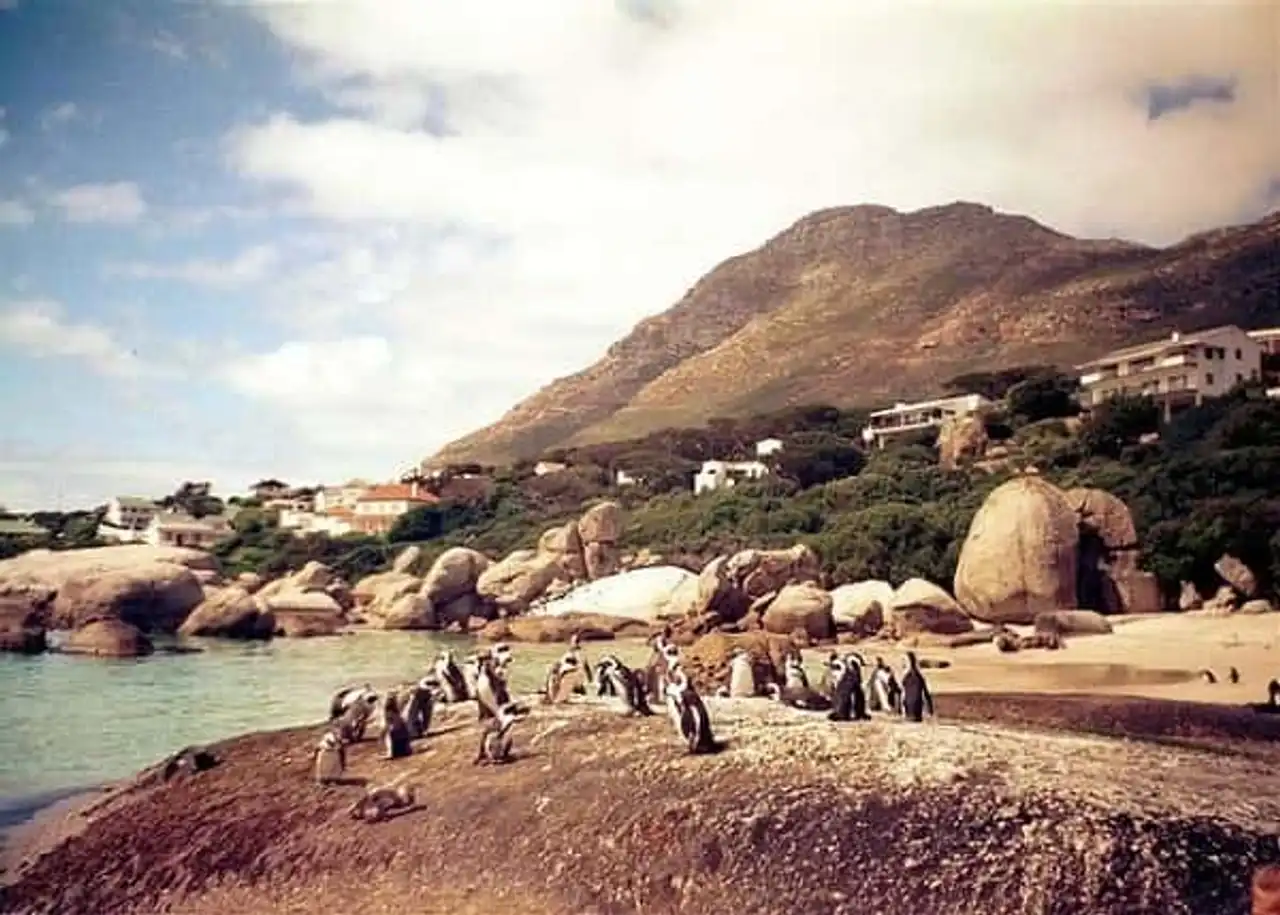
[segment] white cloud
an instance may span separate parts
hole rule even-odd
[[[267,358],[284,367],[273,383],[296,386],[287,409],[307,415],[308,436],[365,434],[418,454],[489,419],[541,383],[582,366],[640,317],[666,308],[715,262],[758,244],[810,209],[873,201],[908,210],[964,198],[1027,214],[1065,231],[1164,243],[1247,213],[1280,165],[1280,131],[1275,131],[1273,13],[1252,2],[1143,6],[995,2],[963,4],[749,0],[724,3],[647,0],[648,17],[628,18],[602,0],[558,0],[554,13],[524,0],[426,4],[412,0],[349,0],[339,3],[261,3],[253,11],[305,62],[298,78],[322,86],[347,115],[310,123],[283,112],[228,136],[228,161],[244,175],[294,193],[297,202],[350,233],[309,271],[282,278],[280,293],[306,315],[325,314],[321,327]],[[1237,75],[1235,104],[1197,106],[1149,123],[1142,95],[1147,84],[1197,73]],[[385,339],[377,360],[353,375],[338,406],[322,384],[312,389],[293,372],[309,352],[316,366],[332,365],[334,331]],[[239,390],[284,407],[279,389],[240,385]],[[394,422],[414,405],[403,389],[418,397],[413,422]]]
[[[234,257],[223,261],[204,259],[195,259],[172,264],[157,264],[141,262],[107,265],[105,272],[109,275],[125,276],[136,279],[172,279],[202,286],[226,289],[250,285],[262,280],[279,259],[276,251],[271,245],[259,245],[246,249]]]
[[[72,102],[64,102],[48,109],[41,115],[41,128],[45,131],[50,131],[75,120],[81,113],[77,105]]]
[[[63,190],[54,194],[51,199],[52,204],[62,210],[65,220],[75,223],[112,223],[121,224],[135,222],[145,214],[147,206],[137,185],[131,182],[117,182],[101,184],[81,184]]]
[[[134,378],[148,373],[151,369],[107,330],[94,324],[70,322],[64,319],[62,308],[56,303],[44,298],[10,303],[0,309],[0,346],[16,349],[29,356],[70,358],[82,361],[101,374],[123,378]]]
[[[178,38],[163,30],[150,38],[148,45],[157,52],[172,59],[185,61],[189,56],[186,47]]]
[[[0,226],[21,226],[31,224],[35,218],[34,211],[20,200],[0,200]]]

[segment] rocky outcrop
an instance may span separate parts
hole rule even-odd
[[[762,693],[768,683],[781,682],[786,656],[795,650],[794,642],[784,636],[758,631],[746,633],[713,632],[702,636],[682,650],[683,664],[696,688],[705,695],[713,695],[720,687],[728,685],[732,654],[738,649],[746,650],[751,657],[755,682]]]
[[[753,605],[763,612],[763,605],[787,585],[815,581],[820,573],[820,563],[816,554],[807,546],[798,544],[788,550],[744,550],[729,556],[717,557],[706,564],[696,579],[687,581],[675,592],[665,615],[701,620],[695,630],[707,631],[721,625],[738,622]]]
[[[275,624],[273,635],[288,637],[308,637],[337,634],[345,623],[340,605],[329,595],[322,591],[301,592],[297,591],[288,591],[266,599],[265,606]]]
[[[421,574],[420,566],[422,565],[423,555],[422,549],[414,544],[405,548],[397,555],[392,564],[391,571],[401,573],[413,575]]]
[[[1274,612],[1274,607],[1271,602],[1265,599],[1254,599],[1245,602],[1236,612],[1243,615],[1247,615],[1264,614]]]
[[[1201,610],[1210,615],[1224,615],[1234,612],[1238,601],[1238,594],[1230,585],[1222,585],[1211,598],[1203,603]]]
[[[0,597],[0,652],[24,654],[40,654],[48,648],[46,631],[41,621],[38,611],[32,609],[23,601]]]
[[[269,639],[275,630],[275,622],[270,612],[244,588],[237,585],[213,591],[185,619],[178,631],[180,635],[195,637],[216,637],[238,639]]]
[[[1140,547],[1131,513],[1123,501],[1111,494],[1099,489],[1077,488],[1065,491],[1064,496],[1078,516],[1077,599],[1080,606],[1091,607],[1108,614],[1158,612],[1162,607],[1159,586],[1154,576],[1138,568]]]
[[[1077,606],[1076,586],[1079,531],[1076,514],[1063,492],[1035,474],[1026,474],[997,487],[987,498],[975,516],[961,550],[955,578],[955,597],[972,618],[989,623],[1032,623],[1037,613]]]
[[[1099,635],[1109,634],[1114,630],[1106,617],[1095,611],[1081,610],[1059,610],[1046,612],[1037,615],[1034,621],[1034,627],[1037,632],[1053,633],[1062,636]]]
[[[205,598],[196,572],[217,571],[217,561],[209,554],[194,550],[140,545],[127,545],[68,551],[33,550],[0,563],[0,595],[19,601],[38,614],[41,624],[50,628],[74,628],[96,618],[117,617],[147,631],[174,632],[188,613]]]
[[[698,576],[684,569],[671,566],[656,566],[621,573],[582,585],[564,596],[547,602],[533,609],[530,614],[554,616],[570,613],[590,613],[652,621],[667,612],[677,592],[697,582]]]
[[[438,615],[448,620],[459,615],[449,609],[450,605],[459,600],[475,596],[477,583],[480,576],[492,563],[488,557],[476,550],[465,547],[455,547],[447,550],[438,557],[425,577],[420,593],[436,607]]]
[[[476,583],[476,593],[489,605],[495,608],[498,614],[508,616],[523,614],[538,597],[559,577],[562,567],[557,558],[531,550],[518,550],[485,569],[479,576]]]
[[[798,544],[786,550],[743,550],[730,557],[725,566],[725,574],[730,583],[750,601],[780,590],[786,585],[817,581],[821,571],[821,563],[816,553],[808,545]]]
[[[835,638],[835,627],[832,615],[832,596],[810,581],[797,584],[784,585],[768,603],[761,617],[761,626],[766,632],[781,635],[803,633],[812,641],[822,641]]]
[[[591,580],[597,580],[614,574],[619,570],[620,554],[618,546],[622,531],[622,510],[616,502],[602,502],[590,508],[578,521],[577,528],[583,551],[583,561],[587,577]]]
[[[1256,577],[1246,564],[1230,554],[1225,554],[1215,564],[1214,568],[1218,575],[1244,598],[1253,598],[1257,592],[1257,582]]]
[[[954,636],[970,632],[974,629],[973,623],[960,606],[945,590],[923,579],[915,578],[905,582],[895,591],[889,607],[886,628],[891,636],[897,638],[907,638],[923,634]]]
[[[982,458],[989,441],[984,420],[981,416],[969,415],[952,417],[945,421],[939,430],[937,446],[939,451],[939,465],[946,469],[955,469],[964,464]]]
[[[113,658],[131,658],[147,656],[154,652],[154,645],[138,628],[119,618],[103,618],[87,622],[70,633],[61,648],[63,653]]]
[[[887,610],[893,604],[894,588],[888,582],[873,580],[861,582],[839,586],[831,592],[833,619],[837,628],[861,636],[870,636],[880,631],[885,624]]]
[[[264,586],[265,582],[264,577],[256,573],[248,572],[243,572],[236,576],[233,584],[251,594],[258,592]]]
[[[583,551],[583,543],[579,534],[577,521],[571,521],[563,525],[546,530],[539,539],[537,553],[554,561],[558,568],[558,576],[567,582],[581,581],[588,576]]]
[[[397,617],[404,620],[405,609],[401,600],[408,596],[417,597],[422,585],[422,580],[408,573],[389,571],[361,579],[352,590],[360,617],[375,628],[404,628],[396,625],[387,626],[387,621]]]
[[[1178,607],[1182,612],[1200,610],[1204,603],[1203,598],[1196,587],[1193,582],[1181,581],[1178,603]]]
[[[566,643],[575,635],[583,641],[599,641],[617,638],[646,637],[653,631],[650,625],[640,620],[623,617],[586,613],[570,613],[557,616],[527,616],[511,617],[488,622],[479,634],[482,639],[493,642]]]

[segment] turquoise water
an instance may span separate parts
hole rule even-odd
[[[253,731],[317,723],[325,719],[331,694],[344,683],[370,681],[375,687],[416,678],[426,672],[442,644],[467,653],[475,644],[469,637],[419,633],[365,632],[336,638],[282,639],[263,644],[191,639],[205,651],[191,654],[159,654],[140,660],[105,660],[53,654],[31,657],[0,654],[0,808],[22,799],[96,785],[129,776],[186,745],[206,743]],[[516,645],[510,680],[513,693],[540,689],[547,665],[566,650],[560,645]]]

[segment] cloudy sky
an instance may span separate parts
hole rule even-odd
[[[394,474],[554,378],[586,365],[641,318],[669,307],[703,272],[817,207],[870,202],[911,209],[965,198],[1028,214],[1065,231],[1164,244],[1205,228],[1256,218],[1280,203],[1280,11],[1265,3],[790,0],[0,0],[0,503],[13,508],[92,505],[115,493],[162,494],[182,479],[210,479],[227,492],[268,474],[302,482]]]

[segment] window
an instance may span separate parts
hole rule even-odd
[[[1244,377],[1242,373],[1236,373],[1236,382],[1241,384],[1244,380]]]
[[[1215,383],[1213,373],[1206,373],[1205,378],[1206,384],[1211,386]]]
[[[1204,355],[1207,360],[1214,357],[1214,347],[1204,347]]]
[[[1242,350],[1238,348],[1235,351],[1235,359],[1238,361],[1242,359]]]

